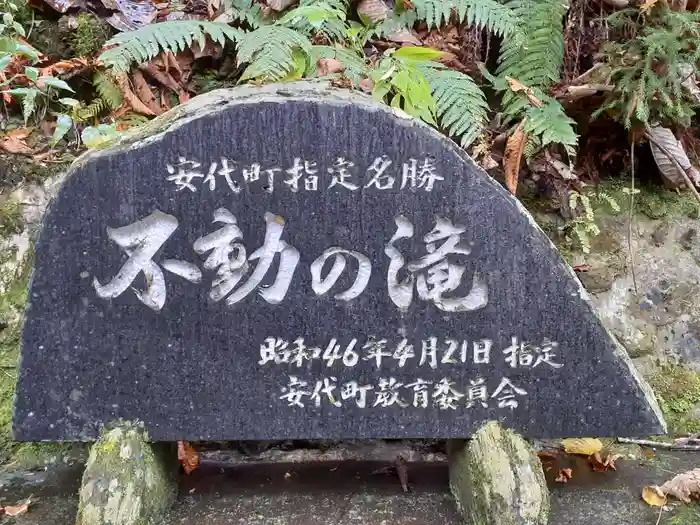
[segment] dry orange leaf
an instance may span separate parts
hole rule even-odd
[[[603,458],[600,452],[596,452],[596,453],[589,456],[589,461],[592,466],[594,471],[599,472],[606,472],[610,470],[616,470],[615,461],[621,457],[621,454],[612,455],[608,454]]]
[[[155,116],[154,111],[141,101],[137,95],[132,91],[129,85],[128,77],[124,74],[116,76],[117,83],[124,96],[125,99],[135,112],[148,116]]]
[[[514,133],[508,138],[503,159],[506,186],[510,192],[514,195],[516,194],[520,165],[523,153],[527,140],[527,134],[522,131],[525,120],[523,120],[517,127]]]
[[[30,128],[23,128],[21,129],[13,130],[0,138],[0,148],[10,153],[30,155],[34,152],[26,143],[24,139],[30,134],[31,130]]]
[[[660,489],[663,494],[672,496],[686,503],[690,503],[694,499],[700,499],[700,467],[678,475],[663,484]]]
[[[645,486],[642,491],[642,497],[644,501],[648,504],[652,506],[658,507],[662,507],[666,504],[667,500],[665,495],[658,486]]]
[[[28,499],[24,504],[16,506],[4,506],[3,509],[5,514],[9,516],[16,516],[28,512],[29,505],[31,501]]]
[[[658,0],[645,0],[643,4],[640,6],[640,10],[644,13],[646,13],[652,9],[658,2]]]
[[[568,480],[572,479],[572,469],[568,468],[564,468],[566,469],[559,469],[559,473],[556,479],[555,478],[555,482],[560,483],[566,483],[569,481]]]
[[[324,76],[335,73],[339,73],[345,70],[345,67],[342,62],[336,59],[319,59],[317,62],[317,68],[319,76]]]
[[[524,92],[531,104],[536,107],[542,107],[543,103],[536,97],[533,90],[529,87],[521,83],[519,80],[506,76],[506,80],[508,83],[511,90],[516,93],[521,91]]]
[[[200,459],[197,452],[188,442],[182,441],[178,441],[178,458],[181,463],[182,464],[186,474],[189,474],[199,467]]]
[[[571,438],[569,439],[563,439],[562,442],[566,453],[571,454],[577,454],[589,456],[601,451],[603,448],[602,442],[596,438]]]

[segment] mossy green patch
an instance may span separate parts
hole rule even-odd
[[[700,375],[679,365],[669,365],[663,367],[648,379],[659,401],[671,434],[691,433],[700,432],[700,419],[694,412],[700,404]]]
[[[668,521],[668,525],[697,525],[700,521],[700,504],[692,504],[690,505],[681,505],[676,508],[671,515]]]
[[[0,462],[4,461],[11,455],[14,445],[11,426],[13,402],[16,378],[16,370],[19,354],[20,327],[16,325],[3,329],[0,333]]]
[[[6,237],[18,233],[22,230],[23,224],[21,209],[20,204],[13,199],[8,199],[0,208],[0,237]]]
[[[92,56],[98,52],[109,38],[112,33],[111,27],[97,16],[89,13],[81,13],[75,20],[76,26],[75,30],[70,32],[67,41],[68,45],[74,56]]]

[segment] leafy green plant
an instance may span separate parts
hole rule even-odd
[[[612,115],[628,128],[642,126],[651,123],[666,125],[678,124],[684,127],[690,126],[690,119],[698,102],[683,85],[685,80],[695,76],[695,69],[700,59],[700,13],[672,11],[664,2],[659,2],[645,14],[636,9],[625,9],[612,14],[606,21],[612,26],[634,32],[632,38],[609,42],[602,47],[602,54],[606,63],[610,68],[607,82],[614,87],[607,95],[605,102],[594,116],[604,112]]]
[[[513,35],[517,32],[520,21],[520,14],[497,0],[412,0],[417,20],[425,21],[429,28],[441,26],[448,23],[455,14],[459,23],[465,21],[470,25],[486,29],[497,36]]]
[[[216,43],[224,45],[227,40],[236,41],[243,35],[242,31],[222,23],[193,20],[177,20],[148,25],[133,31],[120,33],[106,42],[106,46],[115,46],[103,52],[100,56],[100,60],[107,66],[118,72],[128,71],[133,63],[141,64],[153,58],[164,51],[170,51],[174,53],[188,49],[196,42],[202,49],[206,44],[207,35]]]
[[[616,200],[609,194],[603,191],[583,192],[573,191],[569,198],[569,206],[576,215],[574,219],[570,221],[569,226],[579,242],[581,248],[584,253],[590,253],[591,246],[590,237],[600,235],[600,229],[597,223],[596,215],[591,201],[594,199],[601,203],[607,204],[614,212],[620,212],[620,207]]]

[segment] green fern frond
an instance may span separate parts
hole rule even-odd
[[[299,6],[286,14],[275,24],[291,28],[310,36],[316,33],[324,34],[332,41],[341,41],[346,38],[348,27],[346,21],[349,5],[343,0],[302,0]]]
[[[72,116],[73,121],[77,123],[82,123],[93,120],[108,109],[109,109],[109,105],[103,98],[96,98],[87,106],[76,108]]]
[[[36,109],[37,105],[37,96],[40,92],[36,89],[28,89],[23,97],[22,102],[22,107],[23,115],[25,123],[29,120],[34,113]]]
[[[537,154],[542,148],[542,144],[539,137],[533,135],[529,135],[523,152],[524,157],[529,160]]]
[[[373,26],[371,33],[378,38],[384,38],[401,30],[407,30],[408,28],[412,28],[418,19],[416,12],[413,10],[407,10],[400,14],[391,13],[386,19]]]
[[[122,105],[123,99],[122,93],[118,86],[110,79],[109,75],[99,71],[97,71],[93,77],[93,84],[101,100],[103,100],[110,109],[116,109]]]
[[[178,20],[147,25],[139,29],[118,34],[107,42],[107,46],[113,45],[117,46],[103,52],[99,58],[107,66],[113,67],[115,71],[128,71],[133,61],[140,64],[153,58],[163,51],[170,51],[174,53],[187,49],[197,42],[201,49],[205,47],[207,34],[214,42],[223,45],[227,39],[237,41],[243,36],[243,32],[225,24],[212,22],[193,20]]]
[[[225,12],[232,21],[246,22],[253,30],[264,23],[263,13],[260,5],[253,0],[227,0]]]
[[[540,140],[542,149],[550,144],[560,144],[564,146],[567,152],[571,157],[575,157],[578,138],[574,130],[575,121],[566,115],[564,109],[559,102],[553,99],[549,99],[543,106],[539,107],[530,106],[525,112],[526,120],[523,129],[524,132],[536,136]]]
[[[281,26],[275,25],[271,26],[264,26],[239,38],[238,51],[238,62],[249,64],[240,80],[257,79],[276,81],[282,79],[298,68],[298,50],[308,57],[312,52],[312,44],[306,36],[292,29]]]
[[[320,45],[314,45],[312,49],[312,63],[316,64],[319,59],[335,59],[341,62],[345,68],[343,75],[352,80],[354,85],[357,86],[362,76],[368,76],[368,66],[365,58],[360,56],[351,50],[341,47],[324,46]]]
[[[412,0],[418,19],[425,21],[429,27],[439,27],[449,22],[452,14],[456,14],[460,22],[465,21],[469,24],[485,29],[499,36],[506,36],[516,32],[520,20],[515,11],[495,0]]]
[[[508,76],[517,79],[527,86],[545,89],[559,80],[564,56],[563,20],[568,9],[567,5],[559,0],[511,0],[506,4],[521,22],[518,33],[519,39],[505,39],[502,43],[496,75],[500,77]],[[505,107],[512,101],[506,92]]]
[[[487,120],[487,112],[489,107],[484,94],[471,77],[457,71],[448,69],[437,63],[418,63],[415,68],[424,75],[430,86],[431,92],[436,104],[436,113],[441,127],[463,147],[469,146],[479,135]]]

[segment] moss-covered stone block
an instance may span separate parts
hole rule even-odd
[[[453,440],[449,444],[449,465],[450,487],[462,515],[469,525],[546,525],[550,507],[549,495],[541,463],[534,450],[520,435],[501,427],[497,422],[489,422],[478,430],[470,441]]]
[[[178,465],[176,449],[170,444],[153,444],[148,442],[146,434],[140,426],[130,423],[122,423],[103,432],[102,436],[92,447],[82,481],[76,525],[150,525],[161,520],[170,509],[176,498]]]

